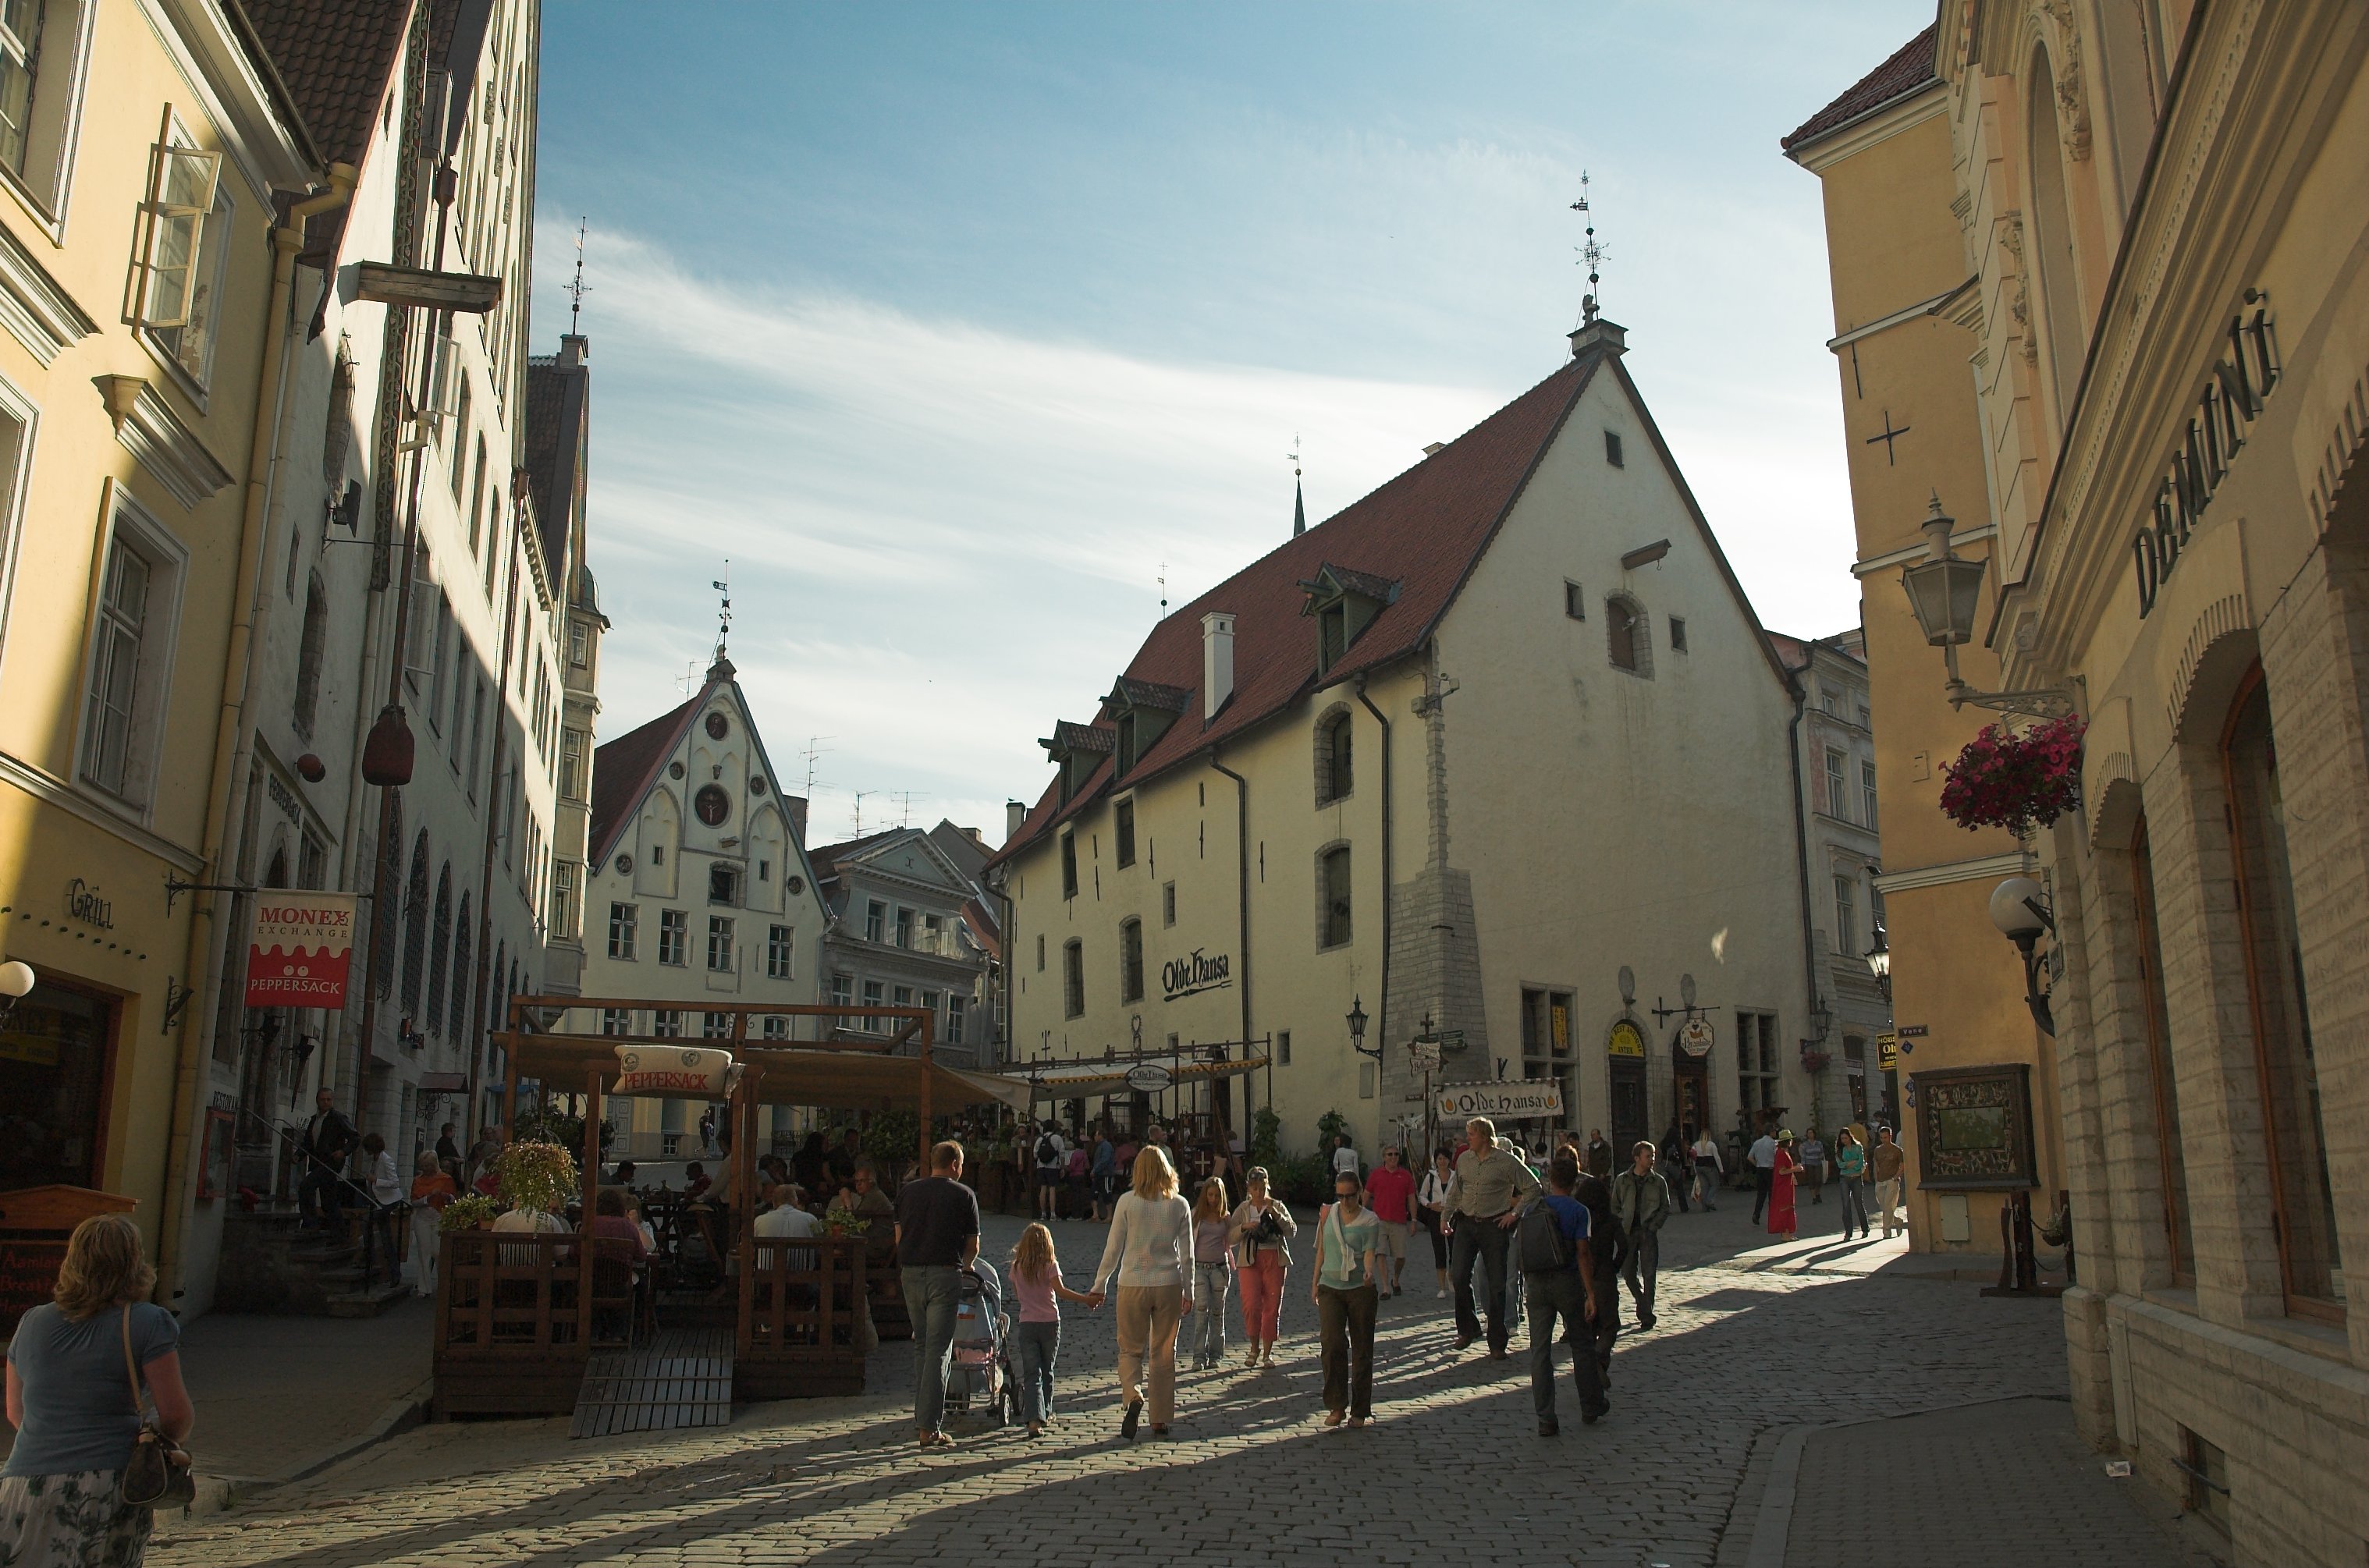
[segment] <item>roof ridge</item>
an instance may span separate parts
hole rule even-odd
[[[1780,149],[1789,155],[1810,143],[1841,130],[1939,80],[1934,60],[1939,23],[1928,23],[1922,30],[1798,126],[1792,132],[1780,139]]]

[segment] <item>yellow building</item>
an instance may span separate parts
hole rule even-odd
[[[1837,330],[1829,344],[1839,372],[1853,501],[1882,818],[1880,894],[1887,934],[1898,1078],[1993,1065],[2031,1069],[2036,1186],[2047,1196],[2066,1185],[2054,1095],[2054,1059],[2022,1001],[2020,964],[1988,920],[1988,897],[2001,879],[2030,870],[2032,858],[2003,830],[1962,830],[1938,809],[1944,768],[1996,714],[1945,702],[1938,665],[1898,585],[1900,568],[1927,553],[1920,531],[1934,495],[1966,498],[1953,546],[1968,558],[1987,559],[1998,529],[1972,501],[1986,494],[1984,429],[1969,381],[1968,313],[1981,307],[1955,217],[1946,93],[1934,69],[1929,29],[1783,140],[1786,154],[1822,180]],[[1925,1172],[1917,1107],[1906,1104],[1899,1135],[1909,1158],[1906,1216],[1917,1251],[1999,1253],[2001,1191]],[[1974,684],[1996,687],[1997,658],[1980,647],[1960,650],[1961,670]],[[1976,356],[1975,377],[1999,369]]]
[[[1012,910],[1004,931],[1013,1070],[1047,1075],[1044,1113],[1072,1118],[1206,1116],[1206,1133],[1242,1135],[1271,1107],[1287,1152],[1312,1149],[1323,1115],[1337,1111],[1361,1151],[1423,1136],[1426,1078],[1413,1042],[1436,1034],[1440,1057],[1429,1083],[1552,1085],[1561,1109],[1507,1124],[1535,1142],[1555,1126],[1658,1139],[1673,1123],[1728,1136],[1808,1114],[1809,958],[1790,763],[1794,691],[1622,364],[1622,329],[1597,320],[1574,335],[1574,359],[1505,407],[1329,521],[1297,535],[1163,621],[1082,720],[1058,724],[1046,743],[1058,773],[990,866]],[[1114,1081],[1139,1056],[1150,1069],[1135,1085]]]
[[[1941,452],[1912,484],[1993,530],[1971,615],[1933,608],[1932,635],[1970,635],[1998,662],[1962,672],[2028,706],[2066,705],[2087,722],[2078,807],[2034,840],[2050,914],[2057,1104],[2081,1275],[2064,1300],[2075,1413],[2085,1436],[2133,1458],[2137,1476],[2222,1531],[2239,1563],[2357,1564],[2369,1546],[2369,1318],[2351,1299],[2369,1264],[2369,488],[2362,464],[2369,406],[2369,12],[2346,2],[1948,5],[1908,63],[1933,75],[1931,134],[1893,137],[1860,189],[1844,155],[1826,173],[1838,302],[1889,289],[1899,311],[1961,277],[1918,332],[1939,403],[1894,412],[1975,432],[1976,466]],[[1903,624],[1880,650],[1875,632],[1900,601],[1886,590],[1868,596],[1877,678],[1938,694],[1942,661]],[[1967,921],[1917,962],[1996,971],[2005,944]],[[1871,224],[1930,237],[1930,258],[1870,256]],[[1884,804],[1889,874],[1894,831],[1920,816],[1916,798]],[[1905,545],[1915,496],[1879,498]],[[1860,492],[1862,547],[1876,536],[1870,488]],[[1900,745],[1913,712],[1878,727]]]
[[[288,301],[275,286],[275,201],[323,181],[320,161],[222,6],[184,0],[144,6],[30,0],[0,15],[0,920],[6,957],[31,965],[39,982],[0,1025],[0,1190],[59,1183],[129,1196],[144,1234],[170,1256],[179,1207],[169,1196],[202,1137],[199,1010],[186,1003],[208,939],[198,899],[168,884],[211,881],[225,828],[225,698],[238,692],[258,569],[261,462]]]

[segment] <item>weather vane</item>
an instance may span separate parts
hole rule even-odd
[[[732,612],[729,584],[729,557],[725,559],[725,575],[722,579],[713,580],[711,586],[720,595],[719,622],[715,655],[719,659],[725,657],[729,626],[732,620]]]
[[[1301,482],[1301,443],[1299,435],[1296,432],[1292,451],[1287,454],[1294,465],[1295,487],[1294,521],[1292,533],[1296,537],[1306,532],[1304,496]]]
[[[1597,288],[1600,280],[1600,263],[1608,253],[1608,247],[1596,240],[1588,190],[1590,177],[1585,169],[1582,176],[1583,195],[1570,208],[1585,215],[1586,222],[1585,243],[1577,249],[1588,270],[1589,289],[1583,301],[1583,326],[1597,319],[1599,309]]]
[[[583,296],[592,291],[583,280],[584,250],[587,219],[580,215],[578,232],[576,237],[576,260],[573,279],[567,289],[571,301],[570,336],[580,336],[580,312]]]

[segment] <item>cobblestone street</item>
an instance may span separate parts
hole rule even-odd
[[[2045,1512],[2061,1501],[2098,1506],[2100,1461],[2074,1444],[2064,1410],[2062,1339],[2054,1302],[1981,1299],[1972,1284],[1757,1267],[1746,1205],[1672,1219],[1656,1331],[1625,1336],[1616,1356],[1612,1415],[1594,1428],[1577,1423],[1565,1375],[1562,1436],[1536,1436],[1520,1334],[1511,1362],[1451,1352],[1449,1321],[1430,1277],[1383,1308],[1373,1428],[1324,1431],[1303,1258],[1288,1296],[1281,1368],[1184,1376],[1174,1438],[1127,1446],[1117,1439],[1111,1311],[1069,1312],[1057,1426],[1042,1440],[971,1425],[955,1449],[924,1457],[910,1444],[910,1346],[892,1344],[875,1358],[865,1396],[745,1407],[727,1428],[572,1442],[562,1420],[442,1425],[416,1428],[313,1478],[167,1532],[151,1554],[159,1564],[329,1568],[365,1563],[935,1563],[948,1562],[1266,1563],[1306,1556],[1387,1563],[1470,1551],[1594,1565],[1782,1563],[1785,1511],[1766,1508],[1771,1469],[1840,1506],[1860,1487],[1879,1520],[1887,1464],[1951,1468],[1952,1416],[1924,1416],[1883,1461],[1816,1444],[1773,1466],[1785,1434],[1811,1426],[2020,1400],[2063,1439],[2043,1455],[2020,1452],[2003,1516]],[[1999,1561],[1997,1538],[1953,1531],[1917,1546],[1927,1567]],[[1101,1227],[1057,1226],[1066,1270],[1082,1276],[1099,1253]],[[2146,1541],[2155,1528],[2109,1489],[2099,1534]],[[1831,1517],[1805,1505],[1792,1562],[1825,1561]],[[987,1255],[1000,1263],[1020,1222],[990,1218]],[[2055,1537],[2016,1534],[2021,1562],[2062,1561],[2031,1545]],[[2161,1552],[2127,1561],[2185,1562],[2167,1537]]]

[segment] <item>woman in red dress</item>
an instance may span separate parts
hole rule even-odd
[[[1766,1224],[1768,1233],[1789,1240],[1795,1238],[1797,1228],[1795,1200],[1797,1173],[1801,1167],[1794,1153],[1795,1140],[1790,1130],[1780,1130],[1778,1134]]]

